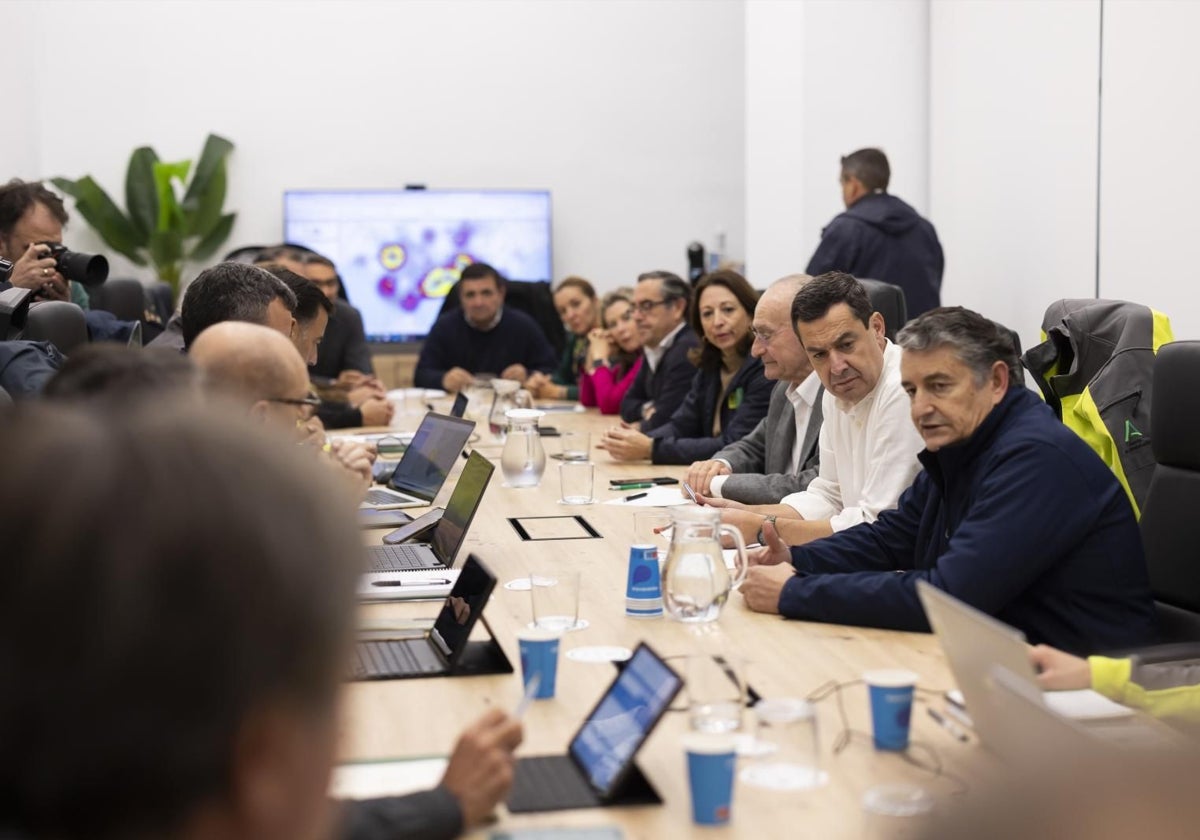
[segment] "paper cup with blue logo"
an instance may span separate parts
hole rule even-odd
[[[517,634],[521,664],[523,685],[527,686],[535,673],[540,675],[540,682],[534,695],[534,699],[549,699],[554,697],[556,688],[556,674],[561,634],[555,631],[540,629],[524,629]]]
[[[686,758],[694,824],[713,826],[727,824],[731,818],[736,756],[736,741],[732,736],[701,733],[692,733],[683,739]]]
[[[910,724],[914,692],[918,677],[914,672],[898,669],[866,671],[862,676],[869,692],[875,749],[901,751],[907,748],[909,741]]]

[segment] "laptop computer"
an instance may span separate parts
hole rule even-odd
[[[566,755],[526,757],[517,760],[513,787],[506,803],[510,813],[551,811],[612,805],[655,804],[662,801],[634,762],[637,753],[682,687],[684,681],[646,643],[641,643],[572,738]]]
[[[376,585],[407,572],[452,569],[457,553],[474,518],[495,468],[489,460],[477,452],[472,452],[459,476],[445,510],[430,531],[430,542],[372,546],[367,549],[369,563],[367,577],[371,578],[370,585]]]
[[[441,488],[474,429],[474,422],[429,412],[424,417],[389,481],[387,488],[372,487],[359,508],[381,510],[423,506],[430,505]]]
[[[1010,730],[1005,726],[1006,712],[998,707],[998,695],[991,690],[993,669],[1000,667],[1035,691],[1042,695],[1023,633],[972,607],[925,581],[917,581],[917,591],[931,625],[937,635],[953,674],[966,702],[966,708],[976,732],[984,744],[997,753],[1003,753]],[[1074,718],[1129,717],[1133,711],[1108,700],[1096,692],[1086,689],[1081,691],[1044,692],[1042,701],[1056,711]]]
[[[356,642],[351,669],[351,679],[358,680],[414,678],[454,674],[462,668],[471,633],[496,585],[496,577],[476,556],[469,555],[432,628],[416,638],[362,641]],[[480,669],[479,674],[493,671]]]

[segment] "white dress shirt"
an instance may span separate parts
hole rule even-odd
[[[808,376],[798,384],[790,382],[784,394],[793,406],[796,431],[792,452],[792,475],[798,473],[803,455],[803,447],[813,406],[820,389],[820,380],[815,372],[811,372]],[[709,494],[722,499],[721,489],[729,475],[717,475],[711,480]],[[728,467],[732,466],[724,459],[717,459]]]
[[[685,321],[680,323],[677,327],[664,337],[656,347],[652,348],[644,345],[643,350],[646,361],[650,368],[651,372],[657,371],[657,367],[663,356],[681,330],[687,326],[687,322]]]
[[[909,398],[900,385],[900,348],[888,340],[885,350],[883,370],[875,389],[854,406],[836,398],[827,390],[823,398],[824,421],[820,434],[820,466],[818,475],[805,491],[784,497],[781,502],[794,508],[807,520],[829,520],[834,532],[865,522],[873,522],[882,511],[895,507],[902,492],[909,487],[921,468],[916,456],[924,449],[924,444],[911,419]]]

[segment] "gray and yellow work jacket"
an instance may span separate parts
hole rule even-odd
[[[1043,342],[1025,352],[1021,361],[1032,374],[1046,401],[1065,423],[1090,445],[1113,471],[1129,498],[1136,516],[1140,517],[1140,507],[1147,492],[1155,461],[1150,445],[1150,415],[1154,357],[1160,346],[1173,340],[1168,317],[1141,304],[1097,299],[1063,299],[1049,305],[1042,323]]]

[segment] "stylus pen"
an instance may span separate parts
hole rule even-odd
[[[447,579],[426,579],[409,581],[401,580],[373,580],[371,585],[378,587],[424,586],[441,585],[448,585],[452,582]]]
[[[626,503],[632,501],[646,497],[649,493],[643,492],[625,496],[623,499]]]
[[[540,686],[541,677],[541,673],[534,673],[526,684],[523,696],[514,711],[513,716],[516,720],[520,721],[523,717],[529,705],[534,698]]]
[[[961,742],[968,742],[968,737],[964,731],[954,722],[950,720],[931,707],[927,707],[927,711],[929,715],[936,723]]]

